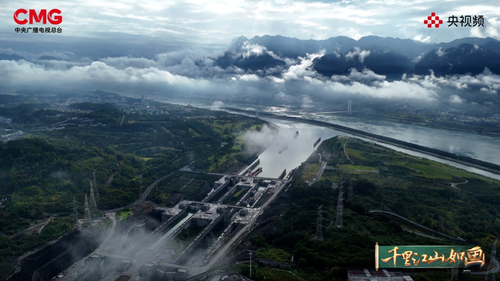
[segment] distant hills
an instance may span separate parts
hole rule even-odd
[[[427,74],[429,69],[433,69],[435,76],[442,76],[452,74],[477,74],[482,72],[486,66],[492,73],[500,74],[500,54],[483,47],[466,43],[464,43],[454,47],[435,50],[426,53],[423,57],[410,71],[410,73],[421,74]]]
[[[0,54],[0,60],[11,60],[16,61],[23,60],[24,58],[20,56],[15,54],[11,55],[7,54]]]
[[[494,74],[500,74],[500,41],[490,38],[462,38],[446,43],[436,43],[428,44],[408,39],[386,38],[375,36],[367,36],[357,40],[342,36],[334,37],[324,40],[303,40],[279,36],[270,36],[266,35],[261,37],[257,36],[251,39],[240,37],[234,39],[223,56],[216,58],[216,64],[223,68],[233,66],[252,71],[286,65],[286,59],[296,59],[307,55],[324,51],[324,55],[315,59],[311,68],[325,76],[349,74],[352,68],[361,71],[366,68],[370,69],[379,75],[385,75],[389,78],[398,79],[404,74],[429,74],[432,68],[436,76],[459,74],[470,74],[475,75],[484,71],[485,66]],[[265,47],[264,51],[256,52],[251,52],[256,46]]]

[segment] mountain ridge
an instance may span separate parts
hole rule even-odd
[[[500,74],[500,45],[500,41],[490,37],[486,38],[467,37],[454,40],[450,42],[434,43],[424,43],[409,39],[403,39],[390,37],[366,36],[357,40],[344,36],[339,36],[321,40],[303,40],[279,35],[273,36],[265,35],[263,36],[255,36],[250,39],[242,36],[234,39],[225,54],[217,59],[216,63],[222,67],[235,66],[248,71],[255,71],[285,65],[287,59],[297,60],[301,57],[305,58],[309,54],[324,53],[313,61],[311,68],[320,74],[329,77],[333,75],[348,75],[353,68],[359,71],[369,69],[380,75],[385,75],[390,79],[398,79],[405,74],[429,74],[429,69],[436,68],[435,75],[440,76],[458,74],[479,74],[487,67],[492,73]],[[442,57],[434,55],[440,52],[447,55]],[[460,60],[459,56],[466,56],[466,60]],[[455,65],[447,70],[446,65]],[[460,45],[461,51],[456,50]],[[267,56],[260,59],[259,56]]]

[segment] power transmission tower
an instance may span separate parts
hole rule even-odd
[[[94,194],[94,191],[92,185],[92,181],[90,181],[90,212],[92,216],[96,216],[98,214],[98,210]]]
[[[84,219],[88,221],[91,220],[91,216],[89,206],[87,194],[85,194],[85,206]]]
[[[322,210],[322,204],[318,209],[318,214],[316,228],[316,232],[313,238],[313,240],[323,240],[323,227],[322,223],[323,219]]]
[[[76,225],[78,229],[80,228],[79,224],[77,208],[76,202],[76,198],[74,197],[73,196],[73,201],[72,205],[73,211],[72,211],[74,219],[75,219]]]
[[[342,183],[339,187],[339,191],[337,209],[337,214],[336,218],[335,225],[340,228],[343,224],[342,218],[343,214],[343,198]]]
[[[94,170],[93,175],[93,187],[95,188],[97,197],[99,201],[99,195],[100,197],[98,190],[96,182],[96,173]]]
[[[347,200],[348,202],[352,202],[353,200],[353,191],[352,182],[350,179],[348,190],[348,196]]]
[[[493,242],[490,260],[486,276],[485,275],[485,280],[491,281],[495,281],[496,280],[495,273],[490,272],[493,271],[494,267],[494,263],[495,265],[497,262],[495,257],[496,255],[496,248],[498,239],[497,239]]]

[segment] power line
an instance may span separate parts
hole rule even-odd
[[[322,208],[322,204],[319,208],[318,206],[318,214],[316,226],[316,232],[313,238],[313,240],[324,240],[323,235],[323,224],[322,226],[323,217],[322,212],[323,214]]]
[[[335,225],[340,228],[343,224],[342,215],[343,217],[343,195],[342,186],[344,184],[339,185],[339,190],[337,208],[337,214],[336,218]]]

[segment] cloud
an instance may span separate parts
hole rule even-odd
[[[299,57],[300,63],[295,65],[290,66],[283,74],[283,78],[286,80],[300,79],[306,77],[315,77],[318,73],[310,69],[312,65],[315,58],[323,56],[325,54],[325,50],[321,50],[320,53],[314,54],[307,54],[307,58]]]
[[[268,52],[266,48],[260,45],[256,44],[252,44],[246,41],[242,47],[243,53],[243,58],[247,58],[253,56],[260,56]]]
[[[424,43],[429,43],[431,39],[431,36],[427,36],[425,37],[421,34],[419,34],[414,37],[413,36],[413,40],[418,41]]]
[[[109,57],[107,58],[101,59],[102,62],[109,66],[111,66],[118,69],[125,69],[129,67],[142,69],[152,67],[156,67],[159,65],[156,61],[144,58],[119,57]]]
[[[246,131],[242,136],[244,143],[244,152],[251,155],[262,152],[266,148],[273,144],[279,137],[280,131],[277,130],[266,125],[264,125],[260,131]]]
[[[256,35],[275,34],[302,39],[326,39],[335,35],[347,36],[357,40],[361,37],[374,34],[385,37],[413,38],[420,41],[450,41],[457,38],[469,36],[471,32],[485,36],[498,36],[498,3],[493,0],[485,0],[478,4],[473,4],[465,0],[454,1],[452,5],[439,1],[382,1],[378,0],[362,1],[298,1],[294,0],[240,1],[217,0],[209,1],[158,1],[154,0],[132,1],[119,1],[75,0],[68,2],[54,1],[3,0],[0,21],[0,38],[4,40],[14,37],[18,40],[39,43],[46,40],[59,44],[83,37],[87,41],[95,41],[92,45],[96,46],[104,39],[116,43],[117,47],[133,44],[140,45],[143,51],[162,48],[182,50],[186,46],[209,46],[226,47],[226,43],[239,36],[252,37]],[[13,30],[12,12],[21,7],[27,7],[39,10],[56,7],[62,10],[63,20],[63,33],[57,36],[17,37]],[[428,30],[422,21],[433,10],[444,17],[448,15],[485,15],[488,21],[485,30],[474,28],[458,28],[450,32],[435,31],[431,38]],[[141,36],[149,40],[136,40],[137,36]]]
[[[348,76],[349,79],[357,81],[370,81],[379,80],[381,81],[386,79],[386,76],[377,74],[371,70],[369,69],[364,69],[360,72],[353,68],[350,72]]]
[[[358,29],[352,28],[339,28],[339,34],[358,40],[363,37],[366,36],[372,35],[372,33],[368,31],[362,31]]]
[[[475,27],[471,28],[470,33],[471,36],[475,37],[484,38],[491,37],[496,39],[500,39],[500,22],[497,17],[493,17],[495,18],[490,18],[485,22],[484,27]]]
[[[450,100],[451,103],[460,104],[464,102],[465,102],[465,100],[461,98],[457,95],[452,95],[449,100]]]
[[[309,95],[303,95],[302,98],[301,108],[304,110],[305,109],[309,109],[314,107],[313,105],[313,101]]]
[[[244,74],[246,75],[241,75],[238,77],[240,80],[247,81],[257,81],[261,79],[256,75],[254,74]]]
[[[433,90],[424,87],[415,83],[408,83],[404,81],[395,81],[391,82],[387,81],[382,81],[374,83],[371,86],[357,81],[354,81],[350,84],[335,82],[328,82],[327,85],[332,92],[350,95],[357,97],[364,97],[382,99],[403,99],[427,101],[432,101],[436,100],[437,93]]]
[[[212,110],[222,110],[220,109],[224,107],[224,103],[220,101],[214,101],[210,108]]]
[[[479,74],[474,76],[470,75],[455,75],[440,77],[436,77],[431,71],[431,75],[421,76],[416,75],[408,79],[415,82],[425,86],[425,87],[430,88],[450,87],[451,88],[461,90],[466,90],[481,89],[482,92],[485,92],[495,94],[500,90],[500,76],[492,73],[488,68],[485,68],[483,72]]]
[[[370,51],[368,50],[362,50],[358,47],[355,47],[353,52],[352,50],[345,55],[347,59],[352,59],[357,56],[360,62],[363,63],[364,59],[370,55]]]
[[[235,101],[249,103],[280,104],[300,107],[304,110],[313,110],[325,103],[334,104],[338,101],[359,99],[386,100],[409,100],[419,102],[432,102],[441,101],[449,103],[456,103],[460,100],[464,105],[480,99],[493,100],[500,89],[500,76],[493,74],[487,69],[478,75],[457,75],[437,78],[434,74],[405,76],[399,81],[387,81],[386,77],[378,74],[369,69],[357,70],[352,68],[348,75],[334,75],[328,78],[320,75],[312,68],[313,60],[324,54],[324,51],[302,57],[288,65],[276,68],[271,71],[245,71],[236,67],[220,68],[214,62],[215,58],[221,55],[214,52],[187,50],[162,53],[153,58],[129,57],[109,57],[94,61],[85,60],[79,61],[0,61],[0,85],[3,90],[36,89],[50,89],[67,91],[73,89],[114,91],[124,94],[147,94],[152,97],[165,98],[179,97],[185,99],[210,100],[215,108],[224,103]],[[351,59],[358,59],[364,56],[362,49],[356,49],[350,52]]]
[[[440,47],[437,51],[436,49],[436,54],[440,57],[442,57],[446,54],[443,48]]]

